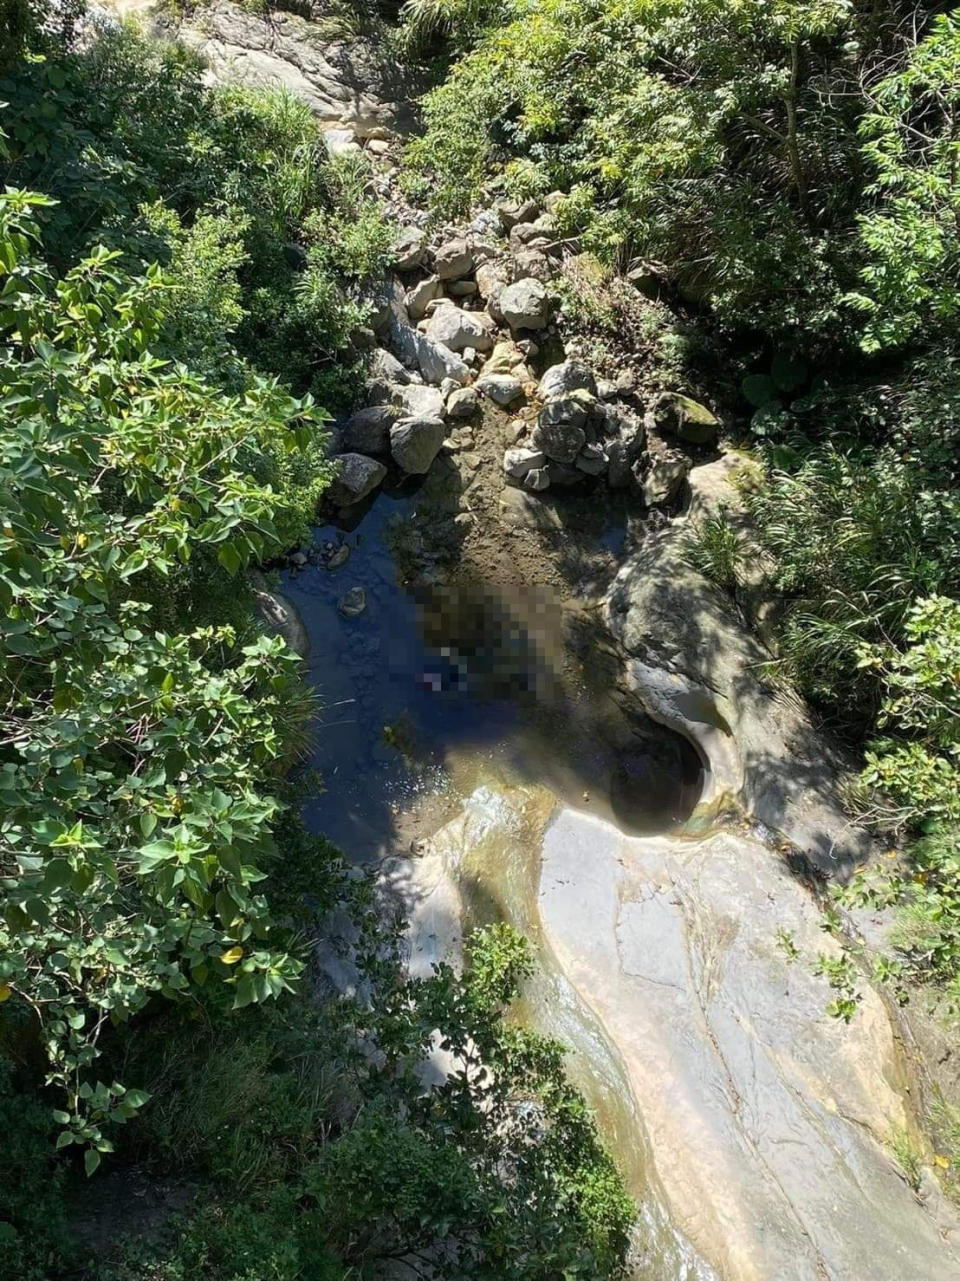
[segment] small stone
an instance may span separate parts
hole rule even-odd
[[[505,451],[502,460],[502,466],[505,473],[516,479],[523,479],[530,470],[543,467],[547,460],[542,451],[522,448],[510,448]]]
[[[477,351],[472,347],[466,347],[460,354],[465,363],[471,366],[475,365],[478,355]]]
[[[617,393],[622,395],[632,393],[636,387],[636,376],[633,370],[627,369],[621,371],[617,376],[615,383]]]
[[[478,397],[476,389],[471,386],[456,389],[449,395],[445,407],[447,415],[453,418],[469,418],[475,413],[478,403]]]
[[[385,140],[379,139],[372,139],[367,142],[367,148],[370,153],[379,157],[388,153],[390,149],[390,143]]]
[[[615,398],[617,394],[617,388],[614,382],[604,379],[599,379],[596,385],[596,394],[602,400],[610,400]]]
[[[335,571],[347,563],[350,558],[351,552],[350,544],[344,543],[337,547],[333,552],[324,562],[326,568],[331,571]]]
[[[356,586],[349,589],[337,602],[338,611],[346,618],[353,619],[360,616],[367,609],[367,602],[365,590],[360,586]]]
[[[537,217],[540,211],[537,201],[531,198],[521,203],[505,202],[498,205],[496,211],[499,217],[501,225],[505,231],[509,231],[519,223],[532,223]]]
[[[508,439],[515,443],[523,437],[527,429],[527,423],[521,419],[514,419],[507,425],[506,434]]]
[[[293,565],[299,568],[305,566],[308,560],[307,555],[299,550],[290,555],[290,560]]]
[[[471,470],[477,470],[481,466],[482,460],[479,454],[472,452],[468,452],[461,455],[464,464]]]

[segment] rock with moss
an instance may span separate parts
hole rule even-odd
[[[685,443],[697,445],[709,445],[716,442],[720,425],[718,418],[705,406],[682,393],[666,392],[659,397],[652,410],[654,423],[662,432],[672,435]]]

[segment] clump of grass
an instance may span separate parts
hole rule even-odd
[[[739,570],[742,554],[742,549],[740,536],[731,519],[728,508],[721,507],[716,514],[691,522],[682,539],[682,554],[686,563],[724,590],[733,592],[739,584]]]

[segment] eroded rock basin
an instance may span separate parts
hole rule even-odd
[[[641,1211],[633,1278],[645,1281],[945,1281],[960,1275],[955,1218],[940,1203],[918,1199],[889,1155],[898,1135],[911,1132],[910,1078],[891,1014],[870,986],[849,1028],[826,1014],[831,990],[812,968],[818,954],[835,952],[809,889],[743,820],[719,819],[706,807],[690,822],[701,788],[700,760],[684,741],[618,696],[598,614],[567,593],[485,582],[480,573],[421,574],[416,589],[403,585],[393,550],[413,521],[411,496],[382,497],[351,531],[319,529],[316,543],[335,569],[309,564],[283,583],[310,633],[310,675],[325,707],[310,763],[328,789],[307,807],[308,820],[359,862],[379,861],[381,887],[409,918],[409,966],[420,973],[442,958],[457,964],[468,929],[491,920],[510,920],[535,943],[540,965],[517,1014],[571,1047],[570,1072],[590,1102]],[[598,545],[617,545],[616,530],[603,530]],[[361,611],[343,606],[362,587]]]

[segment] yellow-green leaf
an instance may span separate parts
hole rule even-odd
[[[243,956],[243,948],[239,946],[234,946],[221,954],[220,959],[224,964],[231,965],[235,964],[240,961]]]

